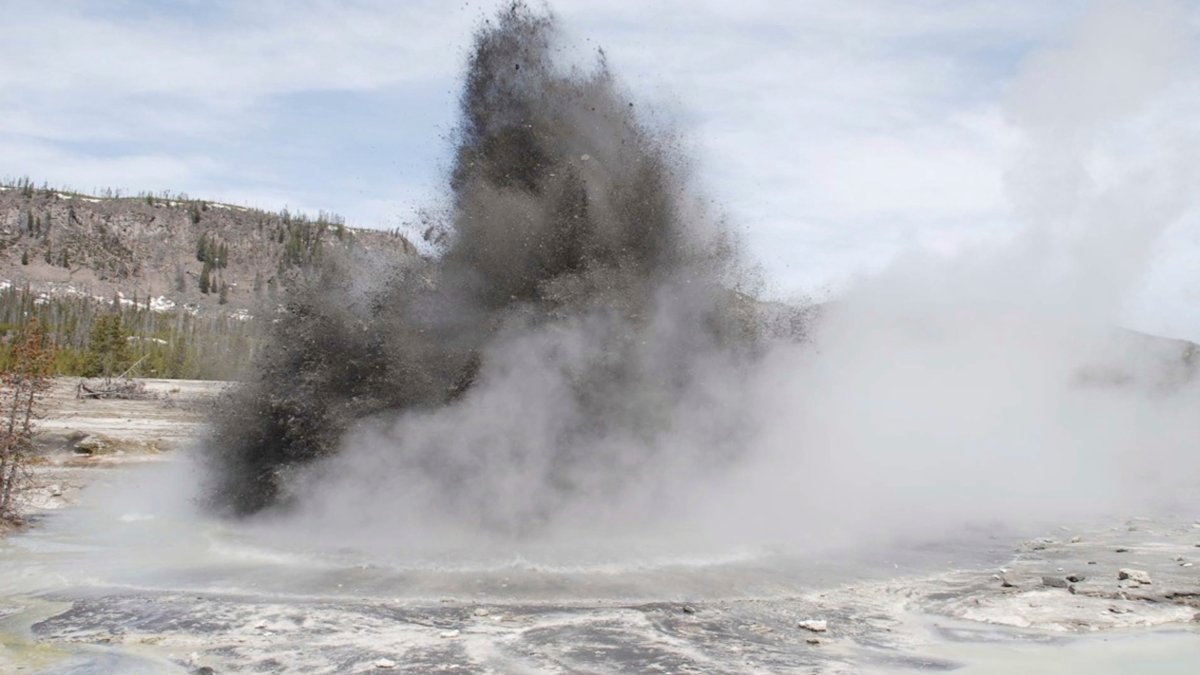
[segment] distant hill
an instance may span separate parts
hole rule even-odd
[[[187,305],[192,312],[250,310],[293,280],[308,263],[328,249],[356,247],[410,256],[416,252],[408,240],[396,232],[350,228],[336,215],[322,213],[314,217],[285,211],[277,213],[179,196],[101,197],[32,186],[27,180],[0,188],[0,282],[52,295],[87,295],[110,299],[115,295],[144,302],[152,297],[158,310]]]
[[[258,317],[270,316],[281,302],[284,289],[303,277],[315,261],[335,250],[366,251],[402,260],[417,256],[414,247],[400,233],[348,228],[337,215],[276,213],[173,195],[95,196],[35,186],[24,180],[0,188],[0,368],[11,358],[11,338],[35,317],[55,348],[54,372],[63,376],[118,374],[131,366],[137,375],[178,378],[235,379],[245,374],[261,345]]]

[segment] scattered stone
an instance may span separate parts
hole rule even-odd
[[[1110,606],[1108,609],[1109,612],[1115,614],[1126,614],[1133,612],[1130,609],[1121,607],[1114,606]]]
[[[1192,621],[1200,623],[1200,611],[1193,616]]]
[[[1189,568],[1193,566],[1193,563],[1189,562],[1183,562],[1185,563],[1180,563],[1180,566],[1184,568]]]
[[[828,629],[828,625],[826,620],[803,620],[798,623],[798,627],[814,632],[826,632]]]
[[[1129,552],[1129,549],[1125,547],[1118,547],[1113,550],[1117,553],[1124,553]]]
[[[47,491],[50,496],[55,497],[61,497],[63,493],[63,487],[59,484],[52,484],[47,487]]]
[[[452,629],[450,630],[442,631],[439,635],[439,637],[444,638],[454,638],[460,635],[461,631],[457,629]]]
[[[681,611],[687,614],[696,614],[696,609],[689,605],[685,605],[681,607]]]
[[[1014,588],[1017,586],[1011,582],[1005,575],[998,575],[998,578],[1001,583],[1001,588]]]
[[[807,638],[805,643],[812,645],[821,645],[821,640],[817,638]]]
[[[212,667],[206,666],[201,666],[193,671],[194,675],[216,675],[216,671]]]
[[[1087,564],[1090,565],[1094,565],[1099,564],[1095,561],[1087,561]]]
[[[1152,583],[1150,576],[1146,571],[1127,568],[1121,568],[1118,572],[1118,580],[1127,580],[1142,584],[1148,585]]]
[[[1078,543],[1082,542],[1082,537],[1077,535],[1075,536],[1074,536],[1070,539],[1070,543]]]
[[[376,669],[392,669],[396,667],[396,662],[390,659],[386,658],[381,658],[377,660],[373,664]]]
[[[1073,583],[1078,583],[1086,580],[1086,576],[1079,574],[1071,574],[1066,577],[1066,581]]]
[[[1068,584],[1066,580],[1058,577],[1048,576],[1043,576],[1042,579],[1043,586],[1047,587],[1062,588],[1067,588]]]
[[[478,607],[473,611],[473,615],[477,617],[487,617],[490,613],[490,609],[483,607]]]

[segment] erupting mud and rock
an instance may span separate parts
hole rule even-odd
[[[207,498],[219,510],[243,515],[306,498],[315,481],[303,481],[305,468],[350,446],[377,456],[407,489],[419,489],[450,519],[481,522],[488,531],[519,534],[542,528],[579,504],[631,499],[633,471],[652,477],[659,454],[692,452],[689,463],[719,466],[736,452],[737,423],[710,403],[701,411],[714,425],[704,446],[663,448],[684,408],[706,405],[700,391],[717,377],[735,378],[738,361],[749,358],[759,329],[755,303],[737,291],[744,282],[733,237],[689,190],[683,165],[668,135],[645,124],[602,60],[589,70],[562,64],[555,22],[517,5],[480,31],[468,66],[446,215],[431,216],[426,235],[440,250],[435,260],[414,264],[347,259],[293,298],[257,373],[215,422],[213,440],[206,445],[213,477]]]

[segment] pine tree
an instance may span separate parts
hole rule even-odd
[[[197,261],[202,262],[208,262],[208,246],[207,235],[201,235],[197,243],[196,256]]]
[[[228,304],[228,284],[224,282],[220,283],[219,299],[218,304],[223,305]]]
[[[103,376],[108,377],[121,374],[130,364],[131,359],[128,341],[128,335],[122,323],[120,315],[116,313],[108,313],[95,318],[89,333],[87,351],[84,356],[82,375],[89,377]]]
[[[28,250],[23,250],[21,258],[21,265],[29,265],[29,257]]]
[[[211,280],[212,264],[207,260],[205,260],[199,280],[199,289],[202,294],[209,294],[211,287]]]
[[[169,363],[167,367],[167,376],[171,378],[179,379],[187,377],[190,373],[188,367],[188,347],[186,338],[180,335],[173,343]]]
[[[0,517],[11,522],[20,521],[15,502],[26,483],[26,460],[32,447],[35,429],[34,422],[38,415],[43,395],[50,386],[49,376],[55,357],[39,320],[35,316],[27,321],[14,338],[9,360],[0,376],[0,406],[7,421],[0,429]]]
[[[184,272],[181,266],[177,266],[175,278],[175,289],[177,293],[183,293],[185,290],[185,277]]]

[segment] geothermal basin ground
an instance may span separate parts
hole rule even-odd
[[[272,537],[266,526],[203,519],[173,494],[192,470],[187,443],[202,429],[204,408],[224,384],[156,381],[147,386],[158,397],[137,401],[76,400],[72,382],[59,381],[52,395],[28,527],[0,541],[0,671],[17,673],[635,673],[1084,672],[1193,673],[1200,662],[1200,528],[1194,512],[1146,518],[1112,513],[1088,523],[1048,524],[1039,532],[977,527],[930,540],[800,554],[741,550],[721,556],[637,555],[588,563],[539,551],[493,558],[414,560]]]

